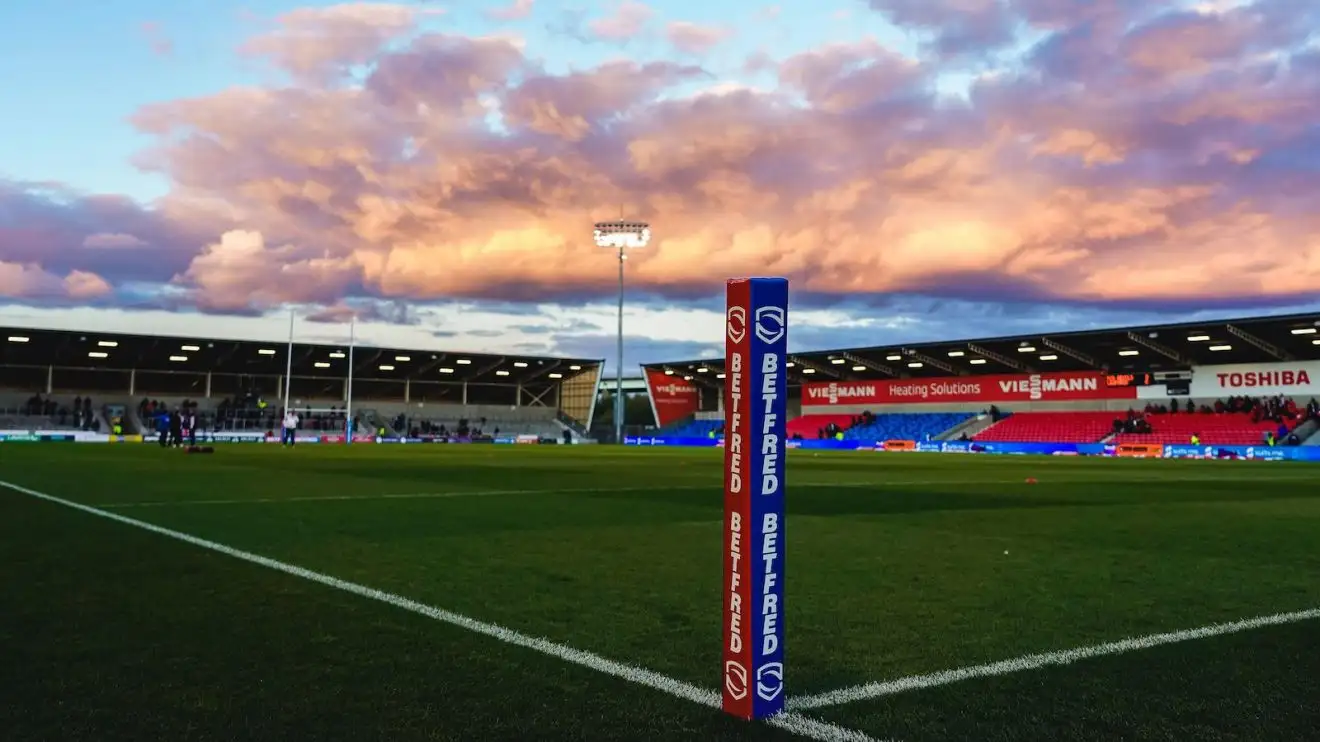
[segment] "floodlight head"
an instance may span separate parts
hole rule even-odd
[[[651,236],[649,224],[643,222],[616,221],[595,223],[594,239],[597,246],[616,249],[645,247],[649,243]]]

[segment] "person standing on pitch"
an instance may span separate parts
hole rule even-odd
[[[287,409],[283,418],[282,435],[282,445],[293,446],[296,440],[296,430],[300,421],[298,416],[295,411],[291,409]]]

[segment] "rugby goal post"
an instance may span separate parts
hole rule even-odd
[[[727,281],[725,377],[724,508],[722,710],[743,719],[764,719],[784,710],[784,475],[786,450],[787,342],[788,281],[782,278],[748,278]]]

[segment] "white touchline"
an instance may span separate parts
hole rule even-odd
[[[1066,664],[1097,657],[1120,654],[1170,644],[1241,632],[1259,628],[1293,623],[1320,618],[1320,608],[1276,614],[1185,630],[1135,637],[1104,644],[1061,651],[1028,655],[1004,661],[860,685],[819,694],[788,699],[787,706],[794,710],[814,709],[840,705],[921,689],[946,685],[966,680],[996,676]]]
[[[539,652],[543,654],[710,708],[720,709],[721,699],[718,693],[642,668],[613,661],[592,653],[521,633],[402,597],[194,536],[44,493],[5,481],[0,481],[1,487],[35,498],[147,531],[217,553],[271,569],[365,598],[383,603],[513,645]],[[770,718],[767,723],[794,734],[823,742],[880,742],[864,733],[789,712]]]

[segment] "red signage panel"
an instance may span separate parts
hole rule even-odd
[[[645,377],[657,419],[657,425],[663,427],[681,421],[699,410],[699,393],[697,387],[690,382],[652,369],[645,369]]]
[[[807,406],[883,405],[891,404],[1004,403],[1014,402],[1137,399],[1136,386],[1109,386],[1103,372],[1059,372],[1054,373],[931,378],[869,381],[849,381],[810,383],[803,384],[802,405]]]

